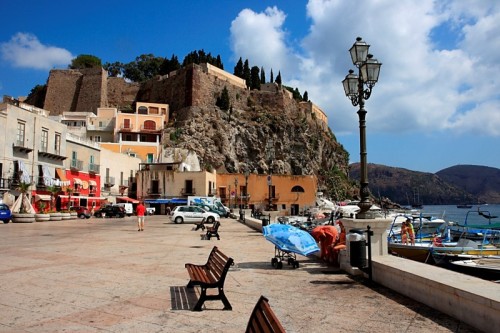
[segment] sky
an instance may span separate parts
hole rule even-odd
[[[126,0],[88,1],[82,2],[62,0],[43,1],[29,0],[12,1],[4,0],[1,6],[2,24],[0,31],[0,95],[26,96],[34,86],[46,83],[50,69],[67,67],[75,56],[89,54],[99,57],[104,62],[130,62],[144,53],[169,58],[175,54],[181,61],[190,52],[201,49],[221,57],[226,71],[232,72],[239,58],[248,59],[250,66],[263,67],[269,80],[272,68],[275,78],[279,70],[284,84],[308,93],[309,99],[327,114],[330,128],[350,155],[350,163],[360,162],[360,147],[358,110],[345,95],[342,82],[350,69],[356,69],[351,60],[349,50],[359,35],[370,47],[370,52],[382,65],[379,79],[365,105],[367,157],[368,162],[418,171],[434,173],[455,165],[479,165],[500,168],[500,1],[492,0],[356,0],[169,0],[147,0],[140,2]]]

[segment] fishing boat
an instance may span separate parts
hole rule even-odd
[[[495,257],[489,257],[477,259],[454,261],[451,264],[451,269],[459,272],[478,277],[483,279],[500,282],[500,256]]]
[[[464,223],[463,224],[453,223],[448,223],[445,231],[451,241],[457,241],[460,239],[468,239],[482,242],[484,244],[490,243],[500,245],[500,222],[491,221],[499,217],[494,215],[493,215],[488,211],[482,210],[478,207],[477,211],[473,210],[467,212]],[[488,220],[488,223],[482,224],[469,224],[468,221],[469,217],[476,214]]]
[[[461,204],[457,204],[456,207],[459,208],[472,208],[472,205],[470,204],[463,203]]]

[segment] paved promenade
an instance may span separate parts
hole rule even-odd
[[[260,295],[268,297],[272,308],[288,332],[476,332],[470,326],[385,288],[371,284],[363,279],[353,278],[321,263],[314,258],[299,257],[300,266],[297,270],[287,266],[280,270],[272,268],[270,261],[274,254],[274,246],[263,238],[261,234],[234,220],[223,218],[220,230],[221,240],[201,240],[199,231],[192,231],[193,224],[174,225],[164,216],[147,217],[145,232],[138,232],[133,217],[121,219],[97,219],[0,225],[0,332],[244,332],[251,312]],[[221,301],[207,301],[203,312],[190,312],[198,297],[198,289],[187,290],[188,274],[184,267],[187,262],[203,264],[214,245],[233,258],[236,264],[229,272],[225,284],[226,295],[233,307],[233,311],[222,311]]]

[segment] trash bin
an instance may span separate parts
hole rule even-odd
[[[366,242],[363,230],[359,229],[350,229],[347,237],[349,248],[350,261],[350,265],[353,267],[363,268],[367,266],[366,251]]]
[[[261,219],[262,223],[262,227],[264,227],[268,225],[269,225],[269,218],[266,216],[262,216]]]
[[[241,209],[239,212],[239,219],[242,223],[243,222],[245,221],[244,214],[244,213]]]

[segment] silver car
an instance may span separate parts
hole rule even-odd
[[[218,214],[206,211],[200,207],[194,206],[177,206],[172,212],[170,218],[174,223],[178,224],[186,222],[201,222],[204,218],[206,223],[212,223],[215,221],[219,221],[220,218]]]

